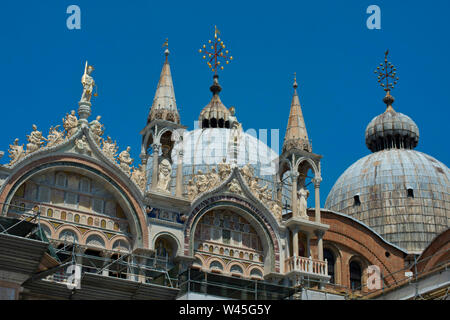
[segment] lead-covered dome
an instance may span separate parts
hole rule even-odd
[[[448,168],[442,163],[430,156],[414,150],[391,149],[376,152],[361,159],[352,165],[342,174],[333,187],[326,201],[325,208],[347,214],[358,219],[371,227],[385,239],[411,252],[421,252],[435,236],[448,228],[449,224],[450,194],[449,185],[450,173]]]
[[[386,111],[372,120],[366,130],[366,145],[374,153],[359,160],[349,167],[339,178],[329,193],[324,208],[344,213],[356,218],[371,227],[387,240],[403,248],[412,253],[419,253],[431,242],[434,237],[449,227],[450,211],[450,191],[449,186],[450,172],[447,166],[430,156],[412,149],[417,146],[419,137],[419,130],[414,121],[405,115],[394,111],[392,104],[394,100],[388,91],[384,101],[387,105]]]
[[[384,100],[388,105],[386,111],[382,114],[374,118],[368,125],[365,132],[365,139],[367,147],[373,152],[391,148],[397,148],[412,149],[417,146],[419,139],[419,129],[413,120],[409,117],[401,113],[397,112],[391,107],[394,100],[392,96],[388,95]]]

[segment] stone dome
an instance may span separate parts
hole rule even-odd
[[[365,132],[365,139],[367,147],[373,152],[379,151],[384,149],[396,147],[397,148],[413,149],[417,146],[419,139],[419,129],[413,120],[409,117],[401,113],[397,112],[390,105],[384,113],[374,118],[368,125]]]
[[[430,156],[412,149],[417,146],[419,137],[419,129],[412,119],[407,116],[397,112],[392,108],[393,98],[388,92],[383,100],[387,105],[386,111],[372,120],[367,127],[365,134],[367,146],[373,153],[359,160],[349,167],[339,178],[329,193],[324,208],[350,215],[366,224],[379,233],[382,237],[412,253],[419,253],[440,233],[449,227],[450,211],[450,190],[449,186],[450,172],[447,166]]]

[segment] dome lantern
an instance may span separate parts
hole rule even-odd
[[[372,120],[367,127],[365,133],[365,138],[366,146],[373,152],[389,149],[413,149],[417,146],[419,138],[419,129],[413,120],[407,116],[394,110],[392,105],[396,99],[389,93],[394,87],[399,79],[396,75],[396,69],[392,63],[387,60],[388,51],[385,52],[385,61],[379,65],[375,71],[378,76],[378,81],[386,93],[383,101],[386,105],[386,111]]]

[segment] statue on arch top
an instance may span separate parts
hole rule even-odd
[[[94,70],[94,67],[90,65],[89,66],[87,61],[86,61],[84,73],[81,79],[81,82],[83,86],[83,91],[82,96],[80,102],[90,102],[93,90],[95,85],[95,81],[91,75]]]
[[[10,147],[9,152],[9,156],[11,159],[9,165],[13,165],[25,156],[25,151],[23,147],[23,144],[21,145],[18,144],[19,139],[17,138],[16,137],[13,144],[8,147]]]
[[[73,110],[69,113],[71,114],[66,114],[66,117],[62,119],[63,123],[63,126],[67,134],[68,139],[69,138],[74,134],[75,134],[78,128],[78,120],[75,114],[75,111]]]
[[[27,135],[27,139],[29,143],[27,145],[26,149],[26,153],[29,154],[38,150],[44,144],[47,139],[42,136],[42,132],[41,132],[37,130],[37,126],[33,124],[32,126],[33,130],[30,134],[31,135]]]

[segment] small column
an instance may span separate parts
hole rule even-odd
[[[306,252],[307,250],[306,255],[307,257],[311,257],[310,242],[310,240],[311,236],[309,232],[307,232],[306,235]]]
[[[316,230],[315,233],[318,239],[317,243],[318,253],[318,259],[321,261],[323,261],[323,238],[324,232],[320,230]]]
[[[299,175],[300,174],[296,171],[292,173],[291,172],[292,184],[291,196],[291,200],[292,206],[291,204],[292,213],[292,217],[294,217],[296,216],[298,211],[297,206],[298,206],[297,195],[297,183]]]
[[[299,255],[299,245],[298,247],[299,239],[299,231],[298,227],[296,227],[292,230],[293,236],[292,235],[293,252],[293,256],[295,257]]]
[[[183,170],[182,172],[183,166],[183,150],[179,150],[177,156],[177,162],[176,181],[176,196],[178,197],[182,197],[183,189]]]
[[[152,180],[151,189],[156,191],[158,179],[159,165],[159,151],[161,147],[161,144],[155,143],[152,145],[153,151],[153,161]]]
[[[320,223],[321,219],[320,206],[320,184],[322,180],[320,177],[318,177],[313,179],[315,190],[315,222]]]

